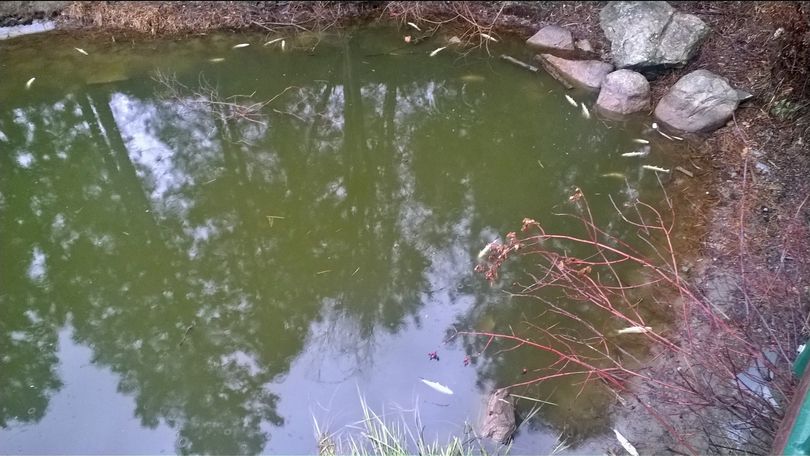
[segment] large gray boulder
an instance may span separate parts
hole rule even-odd
[[[599,110],[608,114],[625,115],[650,110],[650,86],[646,78],[637,72],[625,69],[621,69],[608,74],[604,79],[596,104]]]
[[[660,101],[656,107],[654,114],[657,120],[670,128],[687,132],[707,132],[723,126],[732,116],[740,101],[747,99],[751,96],[745,92],[736,90],[730,86],[726,79],[707,70],[700,69],[689,73],[676,82]]]
[[[709,32],[709,27],[696,16],[675,11],[668,3],[661,1],[620,1],[610,3],[600,11],[600,24],[611,44],[612,57],[617,68],[629,68],[642,69],[652,67],[662,67],[683,66],[697,51],[702,41]]]
[[[538,57],[545,69],[553,76],[568,86],[571,85],[593,91],[600,89],[604,77],[614,69],[611,64],[595,60],[569,60],[548,54],[542,54]]]
[[[565,50],[572,51],[575,49],[572,35],[570,31],[562,27],[554,25],[550,25],[542,28],[526,41],[528,45],[537,49],[544,50]]]

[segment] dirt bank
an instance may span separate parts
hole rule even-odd
[[[35,20],[52,18],[60,14],[71,3],[67,1],[5,1],[0,3],[0,27],[12,26],[29,24]]]
[[[764,352],[780,352],[792,360],[797,346],[807,338],[806,318],[810,301],[810,202],[810,159],[807,146],[810,136],[810,4],[799,2],[669,2],[679,10],[697,15],[713,29],[698,54],[685,68],[670,70],[652,82],[654,105],[680,76],[695,69],[707,69],[728,78],[732,85],[754,94],[754,98],[740,106],[732,122],[708,136],[690,141],[691,153],[704,159],[714,177],[703,191],[706,196],[701,218],[680,222],[692,233],[696,224],[705,227],[698,259],[685,269],[687,278],[751,340]],[[95,28],[110,34],[139,34],[145,39],[151,36],[198,34],[221,29],[267,31],[328,29],[358,22],[379,21],[409,22],[449,28],[464,40],[475,40],[483,32],[503,37],[511,34],[523,40],[543,25],[556,24],[569,28],[576,38],[587,38],[606,59],[610,48],[599,26],[599,12],[605,2],[190,2],[75,2],[63,8],[59,21],[63,27]],[[692,435],[700,452],[725,452],[728,442],[717,440],[694,403],[680,409],[668,404],[666,411],[683,435]],[[635,437],[646,435],[646,442],[638,447],[644,454],[684,450],[662,427],[636,417]],[[764,453],[791,393],[789,384],[781,385],[785,398],[762,418],[759,440],[745,449]],[[774,362],[775,377],[789,378],[789,361]],[[631,404],[621,406],[625,424],[632,421]],[[697,337],[710,346],[711,331],[694,331]],[[17,13],[0,12],[8,18]],[[700,322],[681,322],[693,326]]]

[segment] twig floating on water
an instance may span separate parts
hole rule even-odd
[[[656,130],[657,132],[668,139],[672,140],[683,141],[683,138],[676,136],[672,136],[667,134],[660,130],[658,124],[654,122],[652,124],[652,129]]]
[[[273,111],[279,114],[284,114],[292,117],[295,118],[300,121],[305,122],[306,122],[306,120],[300,116],[288,111],[282,111],[274,108]]]
[[[180,342],[178,343],[178,347],[183,345],[187,338],[191,330],[196,326],[193,322],[192,324],[187,327],[182,337]]]
[[[538,399],[525,396],[512,393],[509,394],[513,397],[514,397],[531,401],[538,402],[544,404],[555,406],[559,405],[558,404]]]
[[[657,129],[658,133],[668,139],[673,140],[675,138],[667,134],[662,131]]]

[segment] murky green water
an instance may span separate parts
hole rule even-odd
[[[620,154],[640,148],[630,140],[645,135],[643,125],[607,124],[568,105],[557,82],[474,52],[464,57],[449,49],[429,58],[436,42],[377,55],[402,46],[401,34],[388,29],[352,33],[315,42],[309,37],[286,43],[286,53],[259,35],[221,35],[175,42],[141,43],[44,35],[0,43],[0,427],[0,453],[310,453],[316,450],[312,417],[332,431],[361,419],[358,390],[373,408],[394,417],[418,407],[427,437],[462,433],[465,421],[476,422],[488,391],[527,379],[522,370],[546,367],[553,359],[533,350],[479,357],[468,367],[462,361],[475,347],[443,342],[453,328],[505,331],[542,312],[533,304],[511,300],[473,272],[477,253],[488,241],[518,228],[523,217],[541,219],[553,230],[574,229],[550,214],[568,210],[567,199],[576,185],[589,194],[596,218],[620,230],[608,194],[621,204],[655,189],[656,176]],[[575,434],[576,442],[609,428],[605,390],[565,379],[523,392],[559,404],[546,407],[515,439],[515,453],[548,453],[562,429]],[[215,87],[222,98],[242,94],[260,102],[294,86],[262,110],[263,117],[223,121],[189,97],[167,98],[152,76],[159,69],[194,90],[202,83]],[[420,383],[420,376],[449,386],[456,394],[445,396]],[[648,164],[667,165],[654,144]],[[520,277],[521,266],[510,264],[506,278]],[[436,350],[441,360],[429,360],[427,353]],[[532,404],[519,403],[523,414]]]

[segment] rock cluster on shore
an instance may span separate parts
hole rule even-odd
[[[599,59],[586,40],[577,41],[570,31],[561,26],[551,25],[542,28],[526,42],[541,53],[535,57],[550,74],[569,88],[576,87],[599,93],[596,103],[597,111],[609,116],[624,116],[636,113],[649,113],[651,109],[650,86],[648,80],[665,68],[685,66],[698,52],[701,44],[710,31],[708,26],[696,16],[679,12],[664,1],[621,1],[608,3],[600,12],[600,25],[610,43],[610,63]],[[751,97],[748,93],[731,87],[726,79],[707,70],[695,70],[681,77],[659,101],[652,114],[665,128],[688,133],[709,132],[726,124],[741,101]]]

